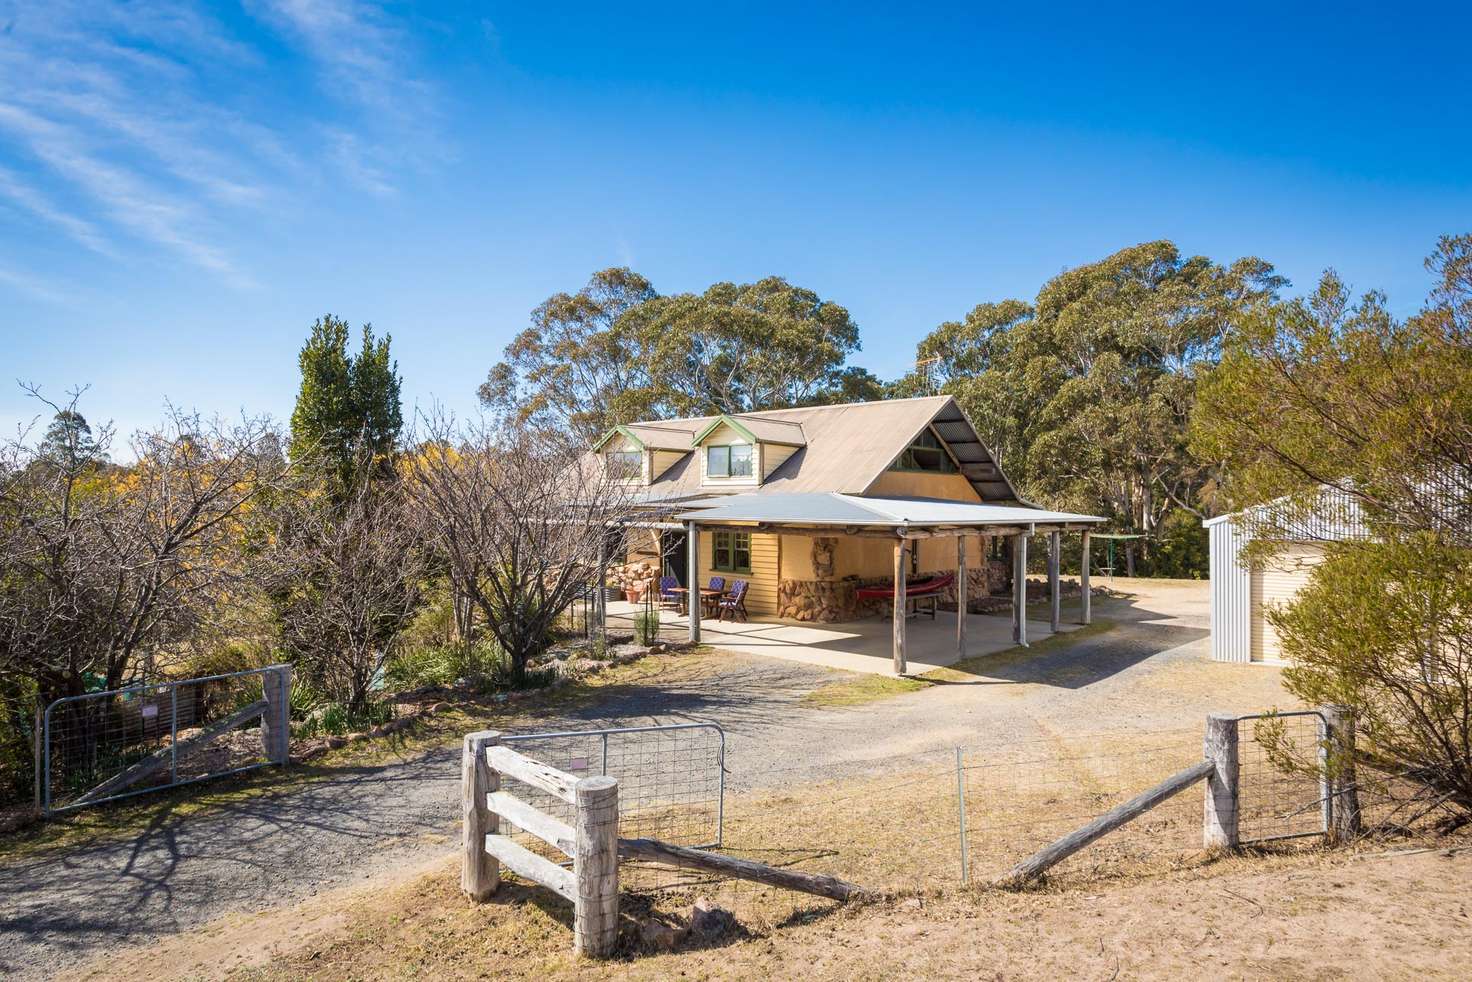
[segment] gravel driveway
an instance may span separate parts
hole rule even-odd
[[[801,696],[838,676],[826,670],[769,659],[734,657],[713,674],[671,672],[670,680],[617,688],[594,706],[539,720],[536,730],[712,719],[726,727],[733,788],[761,783],[758,773],[777,762],[826,777],[884,753],[907,753],[962,743],[972,746],[1112,728],[1194,727],[1210,709],[1247,710],[1282,702],[1276,670],[1207,661],[1205,587],[1139,582],[1133,601],[1101,601],[1095,611],[1118,622],[1115,629],[966,680],[843,710],[804,706]],[[192,928],[223,915],[279,906],[445,852],[458,839],[459,749],[454,746],[381,766],[347,767],[331,779],[273,790],[186,818],[163,805],[137,837],[0,860],[0,974],[33,977],[121,946]]]

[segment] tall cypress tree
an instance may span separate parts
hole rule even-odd
[[[391,337],[375,338],[370,324],[363,325],[361,349],[355,357],[348,351],[349,323],[328,314],[316,321],[300,354],[301,386],[291,420],[290,454],[295,459],[314,459],[340,490],[351,487],[359,476],[358,467],[366,461],[382,467],[392,456],[403,423],[400,396],[401,380],[390,354]]]

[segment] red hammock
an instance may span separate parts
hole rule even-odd
[[[947,573],[916,580],[906,580],[906,599],[937,594],[950,586],[954,580],[954,574]],[[892,599],[894,594],[893,585],[875,585],[857,588],[855,594],[859,601]]]

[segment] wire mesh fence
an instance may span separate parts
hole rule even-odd
[[[1244,716],[1239,718],[1239,787],[1238,824],[1241,843],[1250,844],[1322,835],[1326,832],[1325,795],[1315,768],[1320,756],[1320,748],[1327,737],[1323,715],[1313,711]]]
[[[135,686],[59,699],[47,707],[42,718],[42,807],[50,813],[259,767],[279,760],[260,721],[265,712],[267,686],[276,684],[284,667],[275,667],[186,680]]]
[[[680,845],[715,846],[725,854],[776,866],[841,877],[874,891],[923,892],[1002,880],[1026,857],[1203,759],[1203,728],[1070,734],[1064,739],[944,747],[906,754],[775,759],[761,751],[726,753],[724,738],[697,726],[682,730],[638,729],[619,739],[599,731],[520,738],[513,748],[575,775],[609,774],[620,779],[621,836],[660,838]],[[1240,836],[1243,844],[1313,844],[1326,830],[1318,772],[1301,761],[1317,759],[1325,725],[1317,712],[1241,716],[1238,726]],[[1165,800],[1047,871],[1053,883],[1167,871],[1202,861],[1210,854],[1203,840],[1204,783]],[[661,894],[680,902],[704,895],[753,923],[780,921],[826,901],[754,883],[685,870],[626,864],[625,890]],[[568,806],[526,788],[535,806],[568,819]],[[1286,744],[1301,749],[1295,761],[1280,752]]]
[[[653,838],[685,847],[714,848],[721,846],[725,780],[725,734],[715,723],[677,723],[663,725],[503,736],[502,742],[517,752],[575,777],[610,776],[619,781],[619,834],[626,838]],[[571,824],[574,806],[545,791],[506,777],[504,789],[544,813]],[[537,837],[512,826],[504,829],[520,844],[545,857],[562,862],[566,859]],[[655,888],[673,883],[678,878],[652,868],[642,881],[646,887]]]

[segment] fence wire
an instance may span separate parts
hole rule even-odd
[[[44,712],[42,741],[43,805],[48,811],[60,811],[271,764],[263,742],[258,718],[207,740],[196,739],[211,725],[262,699],[265,669],[182,681],[137,686],[56,700]]]
[[[712,849],[722,845],[722,817],[725,781],[725,737],[718,724],[684,723],[655,726],[505,736],[502,742],[519,753],[577,777],[610,775],[619,781],[619,834],[626,838],[655,838],[678,845]],[[503,788],[543,812],[571,824],[574,816],[573,806],[549,793],[503,776]],[[565,862],[565,857],[538,838],[503,821],[503,831],[525,847],[549,859]],[[651,869],[640,881],[651,890],[675,884],[681,878]]]
[[[686,845],[718,844],[723,853],[772,865],[834,875],[873,890],[920,893],[999,880],[1036,851],[1202,759],[1203,730],[1196,728],[1069,735],[1068,739],[947,747],[901,755],[775,760],[763,750],[725,752],[706,731],[636,732],[610,740],[606,767],[600,732],[519,739],[513,748],[573,774],[609,773],[620,780],[621,834],[626,837],[647,836]],[[1320,718],[1316,713],[1242,718],[1239,725],[1240,831],[1243,844],[1318,836],[1324,829],[1318,774],[1300,763],[1318,756]],[[1198,783],[1048,870],[1052,882],[1157,873],[1202,860],[1203,786]],[[809,896],[703,873],[626,863],[625,890],[658,894],[676,905],[704,896],[733,911],[748,924],[775,923],[829,903]],[[537,807],[570,820],[569,806],[519,786]],[[1268,751],[1268,744],[1298,746],[1297,762]],[[713,777],[724,760],[723,804]]]

